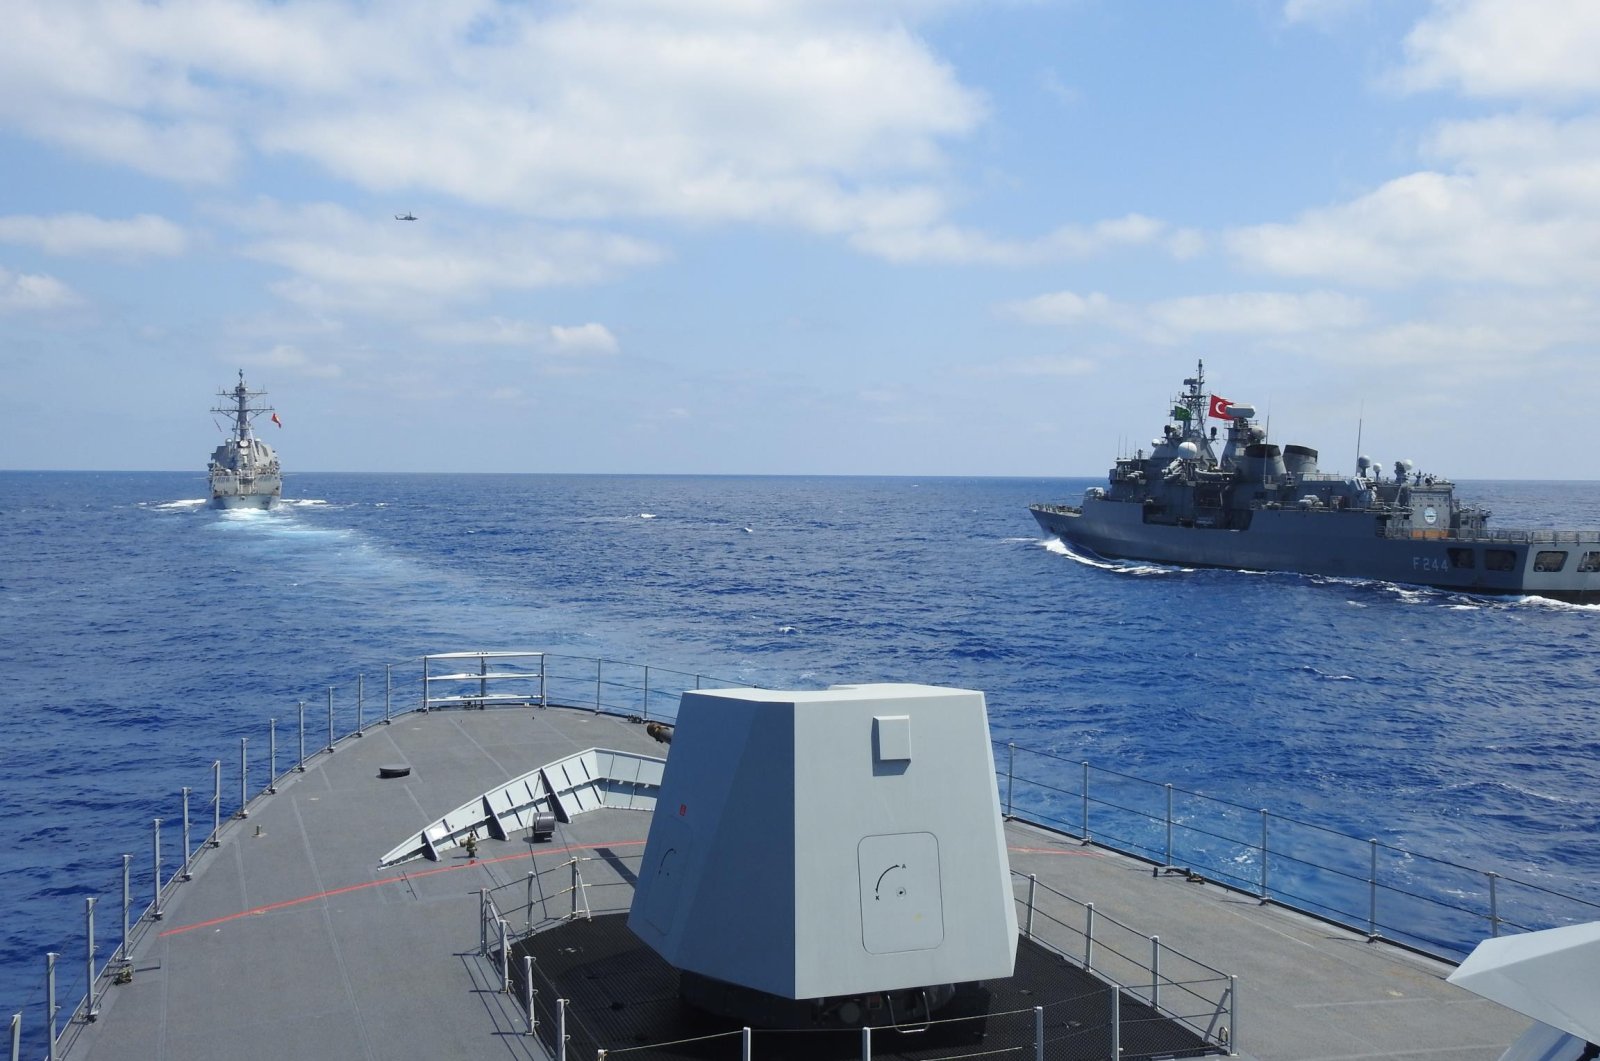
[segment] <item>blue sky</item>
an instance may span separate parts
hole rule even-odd
[[[1594,478],[1589,445],[1600,374],[1600,5],[1583,0],[990,0],[612,0],[597,4],[444,0],[388,3],[14,2],[0,44],[0,468],[202,469],[219,432],[207,410],[238,369],[268,393],[285,426],[268,429],[289,474],[313,470],[1093,476],[1159,432],[1168,402],[1201,357],[1213,390],[1268,415],[1275,439],[1319,448],[1325,470],[1354,470],[1355,448],[1456,478]]]

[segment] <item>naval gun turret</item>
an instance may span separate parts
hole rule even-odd
[[[703,1010],[764,1028],[853,1027],[924,1022],[955,994],[957,984],[1012,976],[1017,952],[1017,923],[982,692],[919,685],[877,684],[808,691],[716,690],[684,693],[629,916],[628,927],[678,971],[682,1000]]]

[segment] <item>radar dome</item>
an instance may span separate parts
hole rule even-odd
[[[1363,471],[1372,466],[1373,462],[1370,457],[1363,455],[1358,458],[1357,465],[1359,469]]]
[[[1186,459],[1193,459],[1198,456],[1199,450],[1195,443],[1191,441],[1185,441],[1178,446],[1178,452],[1180,456]]]

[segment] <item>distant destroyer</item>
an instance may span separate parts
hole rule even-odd
[[[241,368],[236,388],[217,392],[222,403],[210,411],[233,417],[232,435],[213,452],[208,469],[212,507],[267,509],[280,500],[282,483],[278,457],[271,446],[255,437],[252,425],[256,417],[269,413],[273,422],[281,424],[271,406],[256,403],[266,395],[266,391],[252,391],[247,388]]]
[[[1489,530],[1489,511],[1457,501],[1451,480],[1413,471],[1411,461],[1396,461],[1391,479],[1367,457],[1360,457],[1354,478],[1321,473],[1314,448],[1269,443],[1252,407],[1206,393],[1202,361],[1171,408],[1170,421],[1149,450],[1115,460],[1107,486],[1087,489],[1080,505],[1037,503],[1029,508],[1045,532],[1104,557],[1175,564],[1366,578],[1492,595],[1534,595],[1576,602],[1600,602],[1600,531]],[[1213,448],[1220,431],[1208,419],[1224,420],[1226,434],[1220,457]]]

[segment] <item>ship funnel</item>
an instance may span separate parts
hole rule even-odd
[[[1283,461],[1286,472],[1302,479],[1318,474],[1318,452],[1308,447],[1290,444],[1284,447]]]
[[[1285,462],[1277,444],[1259,442],[1246,446],[1243,460],[1239,464],[1240,477],[1247,482],[1274,482],[1282,479],[1285,473]]]

